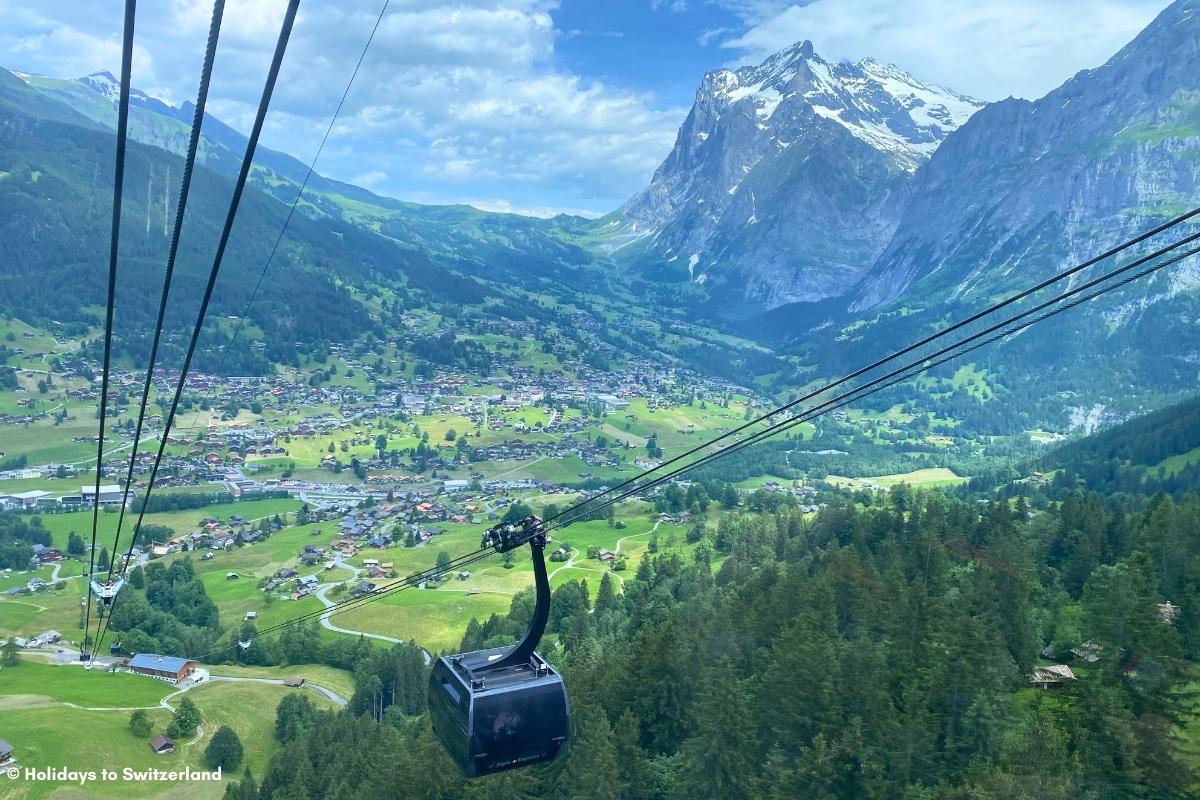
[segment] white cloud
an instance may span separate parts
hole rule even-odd
[[[465,204],[484,211],[515,214],[543,218],[549,218],[562,214],[568,214],[592,218],[602,216],[591,209],[564,208],[544,206],[516,206],[503,199],[493,199],[491,200],[474,200],[466,201]]]
[[[812,40],[818,52],[828,59],[858,60],[867,56],[894,63],[920,77],[990,101],[1010,95],[1038,98],[1084,68],[1099,66],[1144,28],[1168,2],[1164,0],[1013,0],[990,2],[962,0],[820,0],[804,5],[768,0],[724,0],[724,5],[742,16],[749,26],[744,33],[722,43],[746,62],[758,62],[767,54],[800,40]]]
[[[377,188],[387,182],[389,177],[387,173],[379,170],[374,170],[353,175],[349,180],[349,183],[369,189]]]
[[[364,176],[376,191],[406,198],[503,197],[515,207],[557,206],[608,211],[642,186],[669,149],[686,108],[659,109],[653,97],[586,80],[555,65],[554,0],[392,0],[317,169],[323,174],[349,181]],[[312,157],[378,13],[382,0],[306,0],[301,7],[262,141],[306,161]],[[119,66],[121,2],[109,0],[17,5],[13,0],[0,0],[0,65],[67,78]],[[210,112],[245,132],[251,124],[286,0],[243,0],[227,3],[210,98]],[[138,41],[144,49],[135,62],[134,85],[155,88],[175,102],[193,97],[211,10],[211,0],[172,0],[139,6]]]

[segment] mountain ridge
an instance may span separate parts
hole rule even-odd
[[[843,286],[854,283],[890,238],[913,174],[947,134],[968,118],[983,103],[921,82],[899,68],[867,58],[856,64],[827,62],[817,54],[811,42],[803,41],[777,52],[756,66],[713,70],[705,75],[673,148],[644,189],[606,219],[610,249],[636,271],[662,280],[712,285],[723,299],[769,308],[798,300],[814,301],[841,294]]]

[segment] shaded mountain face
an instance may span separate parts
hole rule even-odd
[[[988,106],[948,138],[916,176],[909,203],[891,242],[856,291],[850,309],[861,313],[895,301],[921,306],[985,298],[1012,287],[1031,283],[1200,204],[1200,1],[1182,0],[1169,7],[1146,30],[1099,69],[1084,71],[1037,102],[1011,99]],[[1196,275],[1185,270],[1175,280],[1177,289],[1196,285]]]
[[[434,206],[405,202],[375,194],[363,188],[312,173],[298,212],[312,219],[353,227],[485,279],[514,279],[534,277],[559,282],[591,264],[593,256],[575,242],[587,229],[588,220],[564,215],[551,220],[482,212],[469,206]],[[73,112],[71,124],[91,123],[102,129],[114,130],[119,83],[109,72],[99,72],[77,79],[59,79],[19,72],[10,73],[32,91],[60,110]],[[133,88],[130,101],[130,135],[133,140],[181,157],[186,152],[195,105],[187,101],[177,108]],[[308,172],[308,165],[287,154],[259,146],[249,185],[285,204],[292,203]],[[231,180],[237,175],[245,149],[246,137],[213,115],[205,114],[197,160],[201,166]]]
[[[899,69],[868,60],[855,64],[829,64],[805,41],[776,54],[757,67],[713,71],[705,77],[673,149],[648,186],[607,221],[610,248],[648,274],[709,285],[718,293],[760,309],[841,295],[866,271],[889,241],[902,212],[915,172],[947,136],[983,105],[945,89],[926,85]]]

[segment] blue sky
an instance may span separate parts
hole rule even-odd
[[[394,0],[317,170],[401,199],[432,203],[467,202],[484,209],[548,215],[560,211],[597,214],[612,210],[641,188],[668,152],[705,70],[760,61],[769,53],[806,38],[826,60],[874,58],[896,64],[919,77],[989,101],[1010,95],[1038,97],[1083,68],[1098,66],[1154,18],[1164,0],[562,0]],[[263,141],[306,161],[312,156],[383,0],[304,0]],[[101,69],[119,71],[120,0],[58,0],[52,3],[0,0],[0,66],[61,77],[76,77]],[[134,84],[176,105],[193,97],[212,0],[160,0],[140,3]],[[218,53],[210,110],[229,124],[248,129],[286,0],[230,0]]]

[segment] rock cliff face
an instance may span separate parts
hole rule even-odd
[[[989,105],[948,138],[916,175],[908,205],[889,245],[857,289],[851,308],[859,313],[902,298],[906,306],[987,297],[1018,284],[1028,284],[1200,203],[1200,1],[1181,0],[1164,11],[1156,21],[1103,66],[1081,73],[1037,102],[1012,99]],[[1176,289],[1196,284],[1196,271],[1184,268],[1171,279]]]
[[[634,197],[608,222],[611,246],[619,252],[625,247],[639,265],[674,272],[676,278],[717,285],[721,291],[764,308],[844,294],[870,266],[889,241],[899,221],[915,173],[944,139],[983,104],[944,89],[927,86],[898,68],[868,60],[855,64],[830,64],[819,57],[807,41],[776,54],[757,67],[713,71],[705,77],[675,145],[646,190]]]

